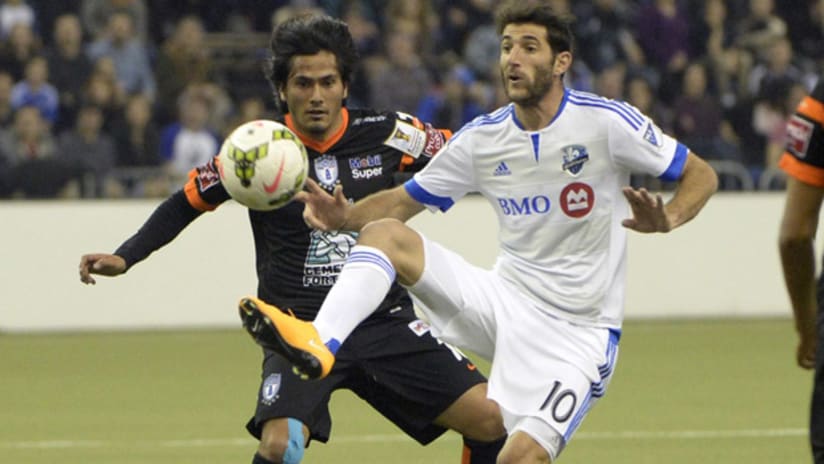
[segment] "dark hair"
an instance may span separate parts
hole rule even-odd
[[[281,110],[287,111],[285,102],[281,101],[278,94],[279,89],[286,84],[291,69],[293,57],[297,55],[313,55],[321,51],[328,51],[335,55],[338,69],[343,83],[347,85],[351,82],[353,71],[358,59],[357,51],[347,24],[337,19],[323,15],[304,14],[291,18],[276,26],[272,33],[270,44],[271,56],[266,65],[264,71],[275,93],[275,98]]]
[[[496,11],[495,18],[498,35],[502,34],[505,27],[510,24],[519,24],[530,23],[542,26],[547,30],[547,40],[554,53],[573,50],[574,39],[572,28],[575,18],[570,14],[557,13],[546,0],[506,0]]]

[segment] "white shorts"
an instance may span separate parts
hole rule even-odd
[[[419,282],[408,288],[419,308],[431,324],[433,334],[444,341],[474,352],[492,361],[488,395],[500,405],[508,433],[525,432],[542,445],[555,461],[596,400],[604,395],[617,359],[620,330],[585,326],[562,319],[541,308],[517,289],[492,271],[472,265],[459,255],[422,236],[425,254],[424,270]]]

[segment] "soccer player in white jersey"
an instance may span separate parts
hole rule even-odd
[[[434,335],[491,359],[488,396],[500,405],[509,437],[498,457],[498,463],[555,461],[594,402],[603,396],[616,364],[623,310],[627,229],[645,233],[668,232],[693,218],[717,188],[717,176],[709,165],[629,104],[563,88],[562,78],[572,62],[572,39],[569,19],[554,13],[545,0],[515,0],[504,2],[495,15],[501,37],[500,70],[510,105],[475,120],[459,131],[425,168],[403,186],[372,195],[351,206],[340,188],[331,195],[313,182],[297,198],[305,203],[304,220],[322,230],[361,230],[360,239],[314,322],[302,322],[254,298],[241,299],[241,307],[258,311],[270,330],[261,332],[261,342],[279,346],[299,371],[310,377],[324,377],[334,362],[334,353],[356,325],[375,309],[394,279],[409,289],[430,321]],[[405,221],[425,209],[445,211],[469,192],[480,192],[495,210],[499,224],[500,253],[492,271],[479,268],[405,225]],[[633,171],[680,183],[672,198],[665,204],[661,196],[626,186]]]

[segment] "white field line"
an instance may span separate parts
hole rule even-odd
[[[797,437],[807,436],[808,431],[803,428],[785,428],[781,429],[741,429],[717,430],[646,431],[586,432],[575,433],[574,440],[662,440],[707,439],[768,438]],[[103,440],[50,440],[28,441],[0,441],[0,449],[61,449],[84,448],[163,447],[171,448],[198,447],[217,447],[252,446],[255,442],[252,437],[246,438],[217,438],[139,441],[132,442]],[[412,439],[403,434],[371,434],[367,435],[333,435],[330,439],[330,443],[351,443],[400,442]],[[454,433],[443,436],[441,440],[456,440],[460,437]]]

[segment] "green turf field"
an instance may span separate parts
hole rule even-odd
[[[249,463],[257,442],[247,436],[243,427],[254,406],[260,353],[241,329],[229,331],[154,332],[0,336],[0,463],[155,464]],[[559,461],[563,463],[659,464],[704,463],[810,463],[805,433],[811,374],[794,367],[795,336],[789,319],[769,320],[673,321],[626,322],[617,370],[608,394],[593,410]],[[305,463],[458,463],[460,454],[460,438],[450,433],[426,448],[417,445],[347,392],[340,392],[333,400],[334,429],[330,444],[312,444],[305,457]]]

